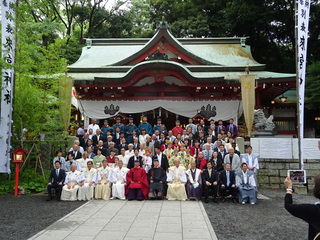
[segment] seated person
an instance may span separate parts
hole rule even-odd
[[[80,163],[75,160],[74,159],[74,155],[72,153],[68,153],[68,157],[67,155],[68,160],[67,160],[64,165],[65,169],[64,167],[65,172],[67,172],[71,171],[71,165],[76,165],[76,170],[80,171],[82,170],[81,165]]]
[[[61,195],[61,191],[63,187],[63,185],[65,181],[66,173],[65,175],[65,170],[60,168],[61,167],[61,163],[58,161],[56,161],[55,164],[55,169],[52,170],[50,175],[49,180],[47,187],[48,197],[47,201],[49,201],[52,199],[52,195],[51,190],[55,188],[56,192],[57,200],[60,200]]]
[[[137,158],[135,161],[134,159],[134,167],[130,169],[126,176],[127,181],[126,192],[127,198],[129,201],[134,200],[142,201],[144,199],[148,199],[149,185],[147,177],[146,172],[143,168],[140,167],[140,162]]]
[[[126,179],[126,175],[129,170],[128,168],[124,167],[123,166],[123,162],[124,161],[120,160],[118,162],[118,167],[113,169],[111,173],[110,174],[110,182],[112,182],[112,198],[110,199],[114,199],[118,198],[122,200],[125,200],[125,193]]]
[[[113,168],[115,161],[115,156],[116,152],[112,149],[110,151],[110,155],[106,157],[108,164],[108,166]]]
[[[211,191],[211,195],[212,193],[214,197],[213,200],[214,203],[218,203],[216,199],[217,198],[218,184],[218,176],[219,176],[218,172],[213,169],[213,167],[212,162],[208,162],[207,165],[207,169],[204,170],[202,176],[203,180],[202,181],[204,186],[205,194],[205,202],[208,203],[208,199],[210,194],[210,189]]]
[[[227,191],[232,195],[232,200],[234,203],[238,203],[236,201],[236,195],[235,176],[235,172],[231,170],[231,166],[230,164],[226,164],[225,166],[225,170],[221,171],[219,175],[219,183],[222,202],[225,202],[225,198]]]
[[[241,168],[242,170],[237,172],[236,175],[236,187],[238,187],[239,191],[239,202],[243,204],[250,202],[250,204],[256,204],[257,200],[257,190],[255,174],[253,171],[248,170],[248,167],[246,163],[241,163]]]
[[[93,163],[92,161],[88,161],[87,164],[87,168],[84,168],[82,172],[83,172],[83,174],[84,180],[81,182],[78,194],[78,200],[83,201],[87,200],[91,200],[93,198],[94,190],[95,185],[97,181],[97,170],[93,168]]]
[[[153,168],[151,168],[148,172],[148,178],[150,183],[149,192],[149,199],[163,199],[164,195],[163,194],[164,188],[165,190],[166,178],[167,178],[166,173],[159,165],[159,160],[156,158],[154,158],[153,161]]]
[[[61,200],[64,201],[76,201],[77,199],[77,195],[80,183],[84,180],[81,172],[76,170],[76,165],[72,164],[74,165],[71,165],[71,171],[67,172],[64,184],[65,184],[62,189]]]
[[[196,163],[194,159],[190,164],[190,170],[189,168],[186,172],[187,176],[187,182],[186,187],[188,199],[194,199],[201,200],[202,194],[202,183],[201,170],[197,168],[196,167]]]
[[[110,183],[110,173],[112,172],[112,168],[109,167],[106,159],[105,158],[102,162],[102,167],[97,169],[97,184],[95,188],[95,199],[99,199],[108,200],[110,199],[110,195],[111,191],[109,181]]]
[[[101,167],[101,164],[104,159],[106,159],[106,158],[103,154],[102,156],[102,152],[101,149],[97,149],[97,155],[94,157],[92,163],[93,161],[93,166],[94,168],[98,168]]]
[[[180,165],[180,161],[178,158],[174,160],[174,166],[173,166],[168,169],[169,171],[167,174],[168,189],[167,194],[167,199],[170,200],[181,200],[185,201],[187,198],[185,187],[185,185],[187,181],[185,169],[184,167]]]

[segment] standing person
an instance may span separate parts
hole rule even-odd
[[[216,151],[214,151],[212,157],[210,161],[212,162],[213,168],[215,170],[219,172],[223,170],[223,162],[221,158]]]
[[[170,200],[180,200],[185,201],[187,198],[185,186],[187,179],[185,169],[184,167],[180,166],[180,162],[179,160],[175,160],[174,162],[174,166],[170,167],[167,176],[168,188],[167,195],[167,199]]]
[[[142,156],[139,155],[139,149],[134,149],[134,155],[130,157],[127,165],[127,168],[130,169],[134,167],[134,162],[137,160],[141,161],[140,162],[140,166],[144,165],[143,164]]]
[[[232,200],[234,203],[238,203],[236,201],[236,195],[235,176],[235,172],[231,170],[231,166],[230,164],[226,164],[225,166],[225,170],[221,171],[221,172],[219,175],[219,183],[222,202],[225,202],[225,197],[228,190],[232,196]]]
[[[149,134],[151,136],[153,134],[153,130],[152,126],[148,122],[147,116],[143,116],[142,119],[142,123],[140,123],[138,127],[139,131],[141,131],[141,129],[145,129],[147,134]]]
[[[128,168],[124,167],[123,166],[123,162],[120,160],[119,159],[118,166],[119,164],[118,168],[113,169],[111,173],[110,174],[110,182],[112,182],[112,198],[110,199],[114,199],[118,198],[122,200],[125,200],[125,193],[126,179],[126,175],[129,170]]]
[[[84,135],[80,140],[80,146],[84,149],[82,150],[87,151],[89,139],[89,135],[88,133],[84,133]]]
[[[197,126],[193,123],[193,119],[191,118],[188,119],[188,123],[186,127],[187,130],[190,126],[191,128],[191,130],[193,134],[195,134],[197,130]]]
[[[47,185],[48,198],[47,201],[53,200],[52,199],[52,195],[51,190],[53,189],[57,190],[56,191],[57,200],[60,200],[62,188],[65,181],[66,174],[64,169],[61,169],[61,163],[58,161],[56,161],[55,164],[55,169],[52,170],[50,175],[48,184]]]
[[[129,144],[132,143],[133,143],[133,135],[134,131],[137,132],[139,131],[138,127],[133,123],[133,118],[130,114],[129,116],[129,122],[125,127],[125,135],[126,139]]]
[[[84,152],[81,159],[75,160],[81,165],[81,169],[86,167],[87,166],[87,162],[90,161],[92,161],[92,159],[88,158],[88,153],[86,152]]]
[[[248,146],[246,149],[247,154],[242,154],[240,155],[242,160],[242,162],[246,163],[248,165],[248,169],[251,171],[254,171],[256,173],[259,168],[259,154],[252,153],[252,146]]]
[[[159,166],[166,172],[168,171],[169,165],[168,159],[166,155],[165,154],[161,152],[159,148],[155,148],[155,156],[154,154],[153,159],[157,158],[159,162]]]
[[[102,133],[101,135],[101,131],[102,130],[98,129],[96,130],[96,134],[92,136],[93,145],[96,146],[97,146],[99,141],[101,140],[103,144],[104,141],[106,141],[103,137]]]
[[[76,201],[77,199],[77,195],[80,183],[84,180],[81,172],[76,170],[76,165],[72,165],[71,167],[71,171],[67,172],[63,188],[62,189],[61,200],[64,201]]]
[[[175,126],[176,125],[172,130],[173,135],[176,137],[178,136],[178,134],[184,135],[183,134],[183,129],[180,125],[180,120],[177,119],[175,122]]]
[[[212,167],[212,163],[208,161],[207,166],[207,170],[206,168],[203,172],[202,178],[203,176],[203,182],[205,193],[205,203],[207,203],[209,202],[208,197],[209,199],[209,191],[212,190],[211,192],[212,192],[214,197],[213,200],[214,203],[218,203],[216,199],[217,198],[218,186],[218,176],[219,176],[218,172],[213,169]]]
[[[101,128],[101,133],[103,137],[105,140],[106,142],[107,138],[107,132],[110,131],[108,132],[112,133],[113,129],[110,125],[109,127],[108,120],[104,120],[104,124]]]
[[[65,165],[66,159],[62,156],[62,152],[63,151],[59,150],[56,152],[56,156],[53,160],[53,167],[55,167],[55,162],[58,161],[61,163],[61,168],[64,169],[65,169]]]
[[[79,124],[79,128],[77,130],[77,135],[76,136],[78,137],[79,141],[81,140],[84,135],[84,132],[85,134],[83,127],[85,126],[82,124],[83,123]]]
[[[226,130],[225,125],[224,127],[223,122],[224,121],[220,120],[219,119],[217,127],[215,128],[216,130],[216,136],[219,134],[221,134],[221,132]]]
[[[229,121],[229,124],[226,128],[226,130],[231,132],[233,137],[236,137],[238,133],[238,129],[236,125],[234,124],[234,120],[232,117]]]
[[[248,171],[248,167],[246,163],[242,163],[241,166],[241,171],[236,172],[236,187],[238,187],[239,191],[239,202],[244,205],[245,203],[249,202],[253,205],[256,204],[257,200],[257,187],[256,182],[255,173],[249,170]]]
[[[95,185],[97,181],[97,170],[93,168],[93,163],[92,161],[88,161],[87,164],[87,168],[85,168],[83,169],[83,173],[84,179],[80,185],[79,191],[78,194],[78,200],[81,201],[91,200],[93,198],[94,190]]]
[[[157,158],[156,157],[153,161],[153,168],[150,169],[148,173],[148,178],[150,182],[149,193],[149,199],[161,199],[161,201],[164,197],[164,190],[166,189],[164,185],[166,184],[166,177],[167,179],[166,172],[159,166],[159,162]]]
[[[153,131],[155,132],[157,129],[160,133],[161,131],[161,129],[162,121],[160,117],[157,117],[157,124],[158,125],[154,126]]]
[[[92,131],[92,135],[95,135],[96,134],[96,130],[101,128],[99,126],[97,123],[97,120],[95,119],[91,119],[91,123],[88,127],[87,129],[89,133],[90,132]]]
[[[236,172],[239,171],[240,171],[241,167],[241,162],[240,157],[236,154],[234,152],[234,148],[231,148],[227,151],[230,153],[226,155],[224,159],[224,164],[230,163],[229,164],[231,165],[231,169]]]
[[[285,208],[290,214],[303,220],[309,224],[309,228],[308,237],[309,240],[320,240],[320,202],[313,204],[293,204],[292,195],[293,189],[293,185],[291,180],[288,176],[284,182],[285,186],[287,187],[286,192],[285,199],[284,197],[285,203]],[[320,199],[320,175],[316,175],[314,179],[314,183],[313,194],[317,199]]]
[[[201,170],[197,168],[196,167],[196,162],[192,160],[190,166],[192,167],[186,171],[188,181],[187,182],[186,187],[188,199],[194,199],[201,200],[202,192],[202,183]]]
[[[147,133],[146,129],[142,128],[140,130],[141,134],[139,136],[139,143],[141,144],[145,144],[146,142],[146,137],[149,136]]]
[[[140,161],[135,159],[134,164],[134,168],[130,169],[126,176],[127,181],[126,192],[127,198],[129,201],[134,200],[142,201],[144,199],[148,199],[149,185],[147,177],[146,172],[143,168],[140,167]]]
[[[151,153],[147,147],[145,150],[144,156],[142,156],[143,164],[142,166],[143,168],[146,172],[147,174],[150,169],[151,169],[152,163],[152,158],[150,157]]]
[[[110,173],[112,172],[112,168],[108,166],[108,163],[106,159],[105,158],[102,162],[102,167],[97,169],[97,184],[95,188],[95,199],[99,199],[108,200],[110,199],[110,195],[111,191],[109,181],[110,183]]]
[[[123,132],[124,130],[124,126],[121,122],[121,118],[119,116],[117,117],[116,118],[116,122],[113,126],[113,130],[114,134],[116,132],[116,128],[119,128],[119,132]]]

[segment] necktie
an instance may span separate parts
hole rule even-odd
[[[229,171],[226,172],[227,180],[227,188],[230,184],[230,180]]]
[[[196,157],[198,157],[198,148],[196,148]]]
[[[211,171],[209,171],[209,176],[211,179]]]
[[[57,168],[56,170],[56,174],[58,177],[59,173],[59,170]]]

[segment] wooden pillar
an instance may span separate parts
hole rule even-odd
[[[256,87],[255,93],[256,97],[255,95],[255,109],[257,109],[261,108],[261,94],[259,89],[257,88]]]

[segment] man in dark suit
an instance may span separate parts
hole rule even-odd
[[[143,165],[143,161],[141,156],[139,156],[139,149],[134,149],[134,155],[130,157],[128,162],[127,167],[128,168],[130,169],[134,167],[134,162],[137,160],[139,160],[140,164],[141,167]]]
[[[83,158],[82,157],[82,155],[78,148],[78,145],[74,144],[72,150],[67,154],[70,154],[70,152],[73,156],[75,160]]]
[[[101,154],[105,156],[107,156],[107,150],[104,146],[104,144],[102,140],[99,140],[98,144],[95,148],[94,153],[97,154],[97,150],[99,149],[101,150]]]
[[[58,201],[60,201],[61,194],[62,188],[63,187],[66,175],[65,170],[61,169],[61,163],[58,161],[56,161],[55,164],[55,169],[52,170],[50,175],[49,180],[47,187],[48,197],[47,201],[49,201],[52,199],[52,195],[51,190],[54,189],[56,190],[56,196]]]
[[[208,162],[207,165],[207,170],[206,168],[203,172],[202,178],[203,176],[203,182],[205,193],[205,202],[208,203],[209,191],[211,190],[213,194],[214,197],[213,202],[218,203],[216,199],[217,195],[218,185],[218,176],[219,176],[218,172],[213,169],[212,166],[212,162]]]
[[[225,166],[225,170],[221,171],[220,175],[219,176],[219,181],[220,191],[222,199],[222,202],[225,202],[225,197],[227,192],[229,192],[232,196],[232,200],[234,203],[238,203],[236,201],[236,195],[235,176],[235,172],[231,170],[231,166],[228,162]]]
[[[139,139],[136,137],[133,138],[133,143],[134,149],[140,149],[140,146]]]
[[[118,150],[119,153],[123,147],[124,149],[127,150],[128,150],[128,143],[127,145],[126,140],[127,139],[123,138],[121,139],[121,143],[117,146]]]
[[[166,172],[168,171],[169,165],[168,159],[167,156],[160,151],[160,148],[155,148],[155,156],[154,154],[153,159],[157,158],[159,162],[159,166]],[[153,167],[153,162],[152,164],[152,169]]]
[[[96,130],[96,134],[92,136],[93,145],[94,145],[96,146],[99,142],[101,139],[104,143],[105,140],[102,134],[101,135],[101,131],[102,130],[98,129]]]
[[[86,132],[84,135],[80,140],[80,146],[83,147],[84,151],[86,151],[88,146],[89,136],[88,132],[87,134]]]

